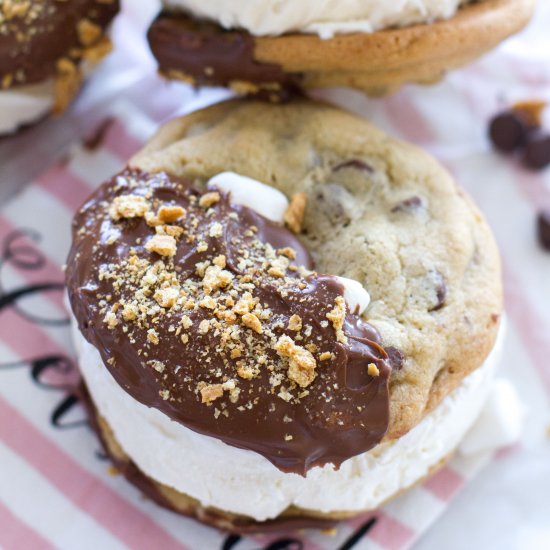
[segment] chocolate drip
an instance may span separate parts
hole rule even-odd
[[[11,2],[9,9],[6,3],[0,7],[0,83],[5,87],[36,83],[46,80],[56,74],[56,64],[59,59],[67,56],[72,58],[72,51],[83,47],[78,30],[79,23],[84,19],[104,30],[119,10],[119,1],[103,2],[96,0],[73,0],[64,2],[53,0],[31,0],[27,8],[22,8],[22,2],[18,4]]]
[[[242,255],[246,249],[251,254],[258,242],[271,244],[275,249],[292,249],[296,252],[295,265],[312,267],[308,251],[291,232],[245,207],[230,205],[230,196],[224,195],[206,211],[196,206],[203,194],[184,181],[165,174],[150,175],[128,170],[103,185],[76,215],[73,227],[73,244],[68,261],[67,282],[71,304],[84,337],[98,349],[106,366],[121,387],[141,403],[156,408],[191,429],[219,439],[231,445],[260,453],[282,471],[305,475],[309,468],[331,463],[338,467],[342,462],[375,446],[386,433],[389,419],[388,380],[391,368],[376,329],[347,311],[342,321],[343,336],[336,338],[336,329],[327,318],[345,290],[335,277],[313,273],[305,274],[291,263],[284,286],[266,277],[250,291],[268,313],[262,334],[247,328],[241,341],[246,346],[240,358],[230,358],[223,350],[221,331],[200,332],[201,322],[213,318],[211,309],[158,310],[153,326],[159,341],[155,344],[148,340],[148,326],[124,322],[116,305],[134,299],[132,283],[100,275],[109,266],[120,266],[133,254],[141,261],[157,262],[160,256],[145,247],[154,231],[143,217],[115,221],[108,213],[114,198],[130,194],[146,197],[157,208],[163,204],[180,205],[187,213],[176,225],[185,228],[194,224],[195,239],[181,237],[171,263],[172,274],[189,286],[196,278],[196,265],[223,254],[227,269],[237,279],[243,276]],[[273,375],[286,375],[288,366],[271,344],[284,336],[310,350],[317,360],[314,379],[305,388],[290,384],[287,379],[274,385]],[[234,401],[225,393],[210,404],[202,403],[197,383],[215,384],[236,379],[240,393]],[[236,374],[238,362],[248,358],[259,368],[251,379]],[[185,343],[174,330],[186,314],[192,321]],[[105,311],[116,311],[116,321],[108,326]],[[291,317],[300,319],[302,329],[291,328]],[[213,227],[221,228],[218,238],[211,237]]]
[[[284,88],[294,88],[295,80],[286,75],[280,66],[256,61],[254,55],[254,40],[248,33],[236,30],[226,31],[212,23],[192,19],[183,14],[161,13],[153,23],[148,34],[149,43],[152,51],[159,64],[161,72],[167,75],[178,72],[187,77],[192,77],[196,84],[204,84],[228,86],[232,82],[239,81],[256,84],[260,86],[277,84]]]

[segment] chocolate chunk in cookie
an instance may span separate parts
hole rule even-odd
[[[334,172],[337,172],[343,169],[348,168],[352,168],[360,171],[364,171],[370,173],[374,173],[374,168],[366,162],[359,159],[351,159],[353,160],[346,161],[339,164],[334,167]]]
[[[538,218],[538,233],[539,241],[542,247],[546,250],[550,251],[550,210],[545,210],[540,212]]]
[[[499,151],[507,153],[513,152],[523,146],[526,142],[528,130],[524,120],[518,113],[509,111],[497,115],[491,121],[489,129],[489,133],[492,143]]]
[[[523,161],[526,166],[533,169],[538,170],[542,169],[550,165],[550,134],[543,132],[537,132],[537,133],[529,137],[523,155]]]
[[[392,213],[401,212],[413,212],[419,209],[423,206],[423,202],[421,198],[417,196],[413,196],[409,198],[402,201],[394,206],[391,211]]]

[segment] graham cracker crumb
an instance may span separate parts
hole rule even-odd
[[[6,89],[8,88],[12,85],[13,81],[13,74],[7,74],[3,76],[2,81],[2,89]]]
[[[287,402],[289,402],[291,401],[293,396],[292,395],[285,387],[282,387],[278,394],[277,395],[278,397]]]
[[[223,269],[226,267],[226,259],[225,255],[217,255],[213,260],[213,264]]]
[[[254,378],[256,373],[256,370],[252,367],[248,365],[242,364],[244,363],[239,363],[237,366],[237,373],[239,377],[249,380]]]
[[[199,205],[204,208],[208,208],[213,205],[218,203],[219,202],[221,198],[219,192],[209,192],[202,195],[202,196],[199,201]]]
[[[171,69],[167,71],[161,71],[164,75],[171,79],[177,79],[182,81],[190,85],[195,86],[197,83],[196,78],[190,75],[188,75],[183,72],[178,70]]]
[[[199,324],[198,332],[203,335],[207,333],[209,333],[208,332],[210,328],[210,323],[208,320],[204,319]]]
[[[76,95],[80,88],[82,83],[82,76],[80,70],[74,62],[67,58],[63,58],[57,61],[56,67],[55,90],[55,100],[53,108],[53,112],[58,114],[64,112],[73,99]]]
[[[162,373],[163,373],[165,369],[165,364],[160,361],[156,360],[154,360],[150,362],[151,367],[155,369],[157,372]]]
[[[343,331],[343,327],[346,314],[346,304],[343,296],[338,296],[335,301],[335,305],[333,309],[328,313],[326,315],[327,318],[332,324],[336,333],[337,339],[342,344],[347,344],[347,338]]]
[[[295,259],[296,257],[296,252],[293,248],[289,247],[285,247],[277,250],[277,254],[280,255],[284,256],[290,259]]]
[[[147,341],[155,345],[158,345],[159,341],[158,332],[157,334],[156,330],[151,328],[147,332]]]
[[[179,296],[179,290],[175,288],[167,288],[163,289],[159,289],[154,293],[154,298],[161,307],[166,308],[171,308],[175,305],[177,300]]]
[[[166,256],[170,257],[175,255],[177,248],[176,241],[174,237],[166,235],[155,235],[149,240],[145,246],[146,250],[150,252],[154,252],[162,256]]]
[[[255,302],[250,292],[246,292],[233,308],[234,312],[239,315],[244,315],[252,310],[255,306]]]
[[[199,302],[199,307],[207,309],[212,309],[210,310],[216,309],[217,305],[217,302],[210,296],[206,296],[200,301]]]
[[[377,377],[380,375],[379,369],[377,367],[374,363],[369,363],[368,366],[368,373],[370,376]]]
[[[272,268],[271,266],[268,270],[268,274],[274,277],[282,278],[285,277],[286,271],[287,266],[286,266],[281,262],[273,261],[272,264]]]
[[[206,293],[209,294],[214,290],[220,288],[224,288],[230,285],[234,277],[234,276],[231,272],[221,269],[219,266],[215,265],[207,268],[202,281],[203,287]]]
[[[304,348],[295,344],[287,335],[280,337],[275,346],[275,349],[280,356],[289,359],[289,368],[287,373],[287,377],[296,383],[301,387],[306,387],[313,382],[316,376],[315,370],[317,365],[315,359],[311,353]]]
[[[213,384],[211,385],[207,385],[201,388],[200,390],[202,401],[202,403],[210,403],[223,396],[223,392],[224,392],[222,384]]]
[[[95,24],[88,19],[84,18],[79,21],[77,25],[77,30],[80,41],[82,45],[86,47],[90,46],[100,40],[102,33],[101,27]]]
[[[189,316],[185,315],[184,315],[181,320],[181,322],[182,326],[186,329],[190,328],[193,324],[193,323]]]
[[[104,321],[107,325],[109,329],[113,330],[119,323],[115,313],[111,311],[110,311],[104,316]]]
[[[246,95],[253,94],[257,93],[260,89],[260,87],[250,82],[239,80],[230,80],[229,86],[233,91],[239,95]]]
[[[298,193],[293,196],[284,216],[285,223],[290,230],[297,234],[301,232],[304,217],[307,203],[307,194],[302,192],[303,193]]]
[[[17,2],[17,0],[5,0],[2,7],[5,20],[10,21],[16,18],[21,18],[25,17],[28,13],[31,6],[30,1],[21,1]]]
[[[294,331],[300,331],[302,327],[302,320],[299,315],[294,314],[290,317],[288,325],[288,329]]]
[[[112,202],[109,211],[109,215],[114,221],[118,221],[123,218],[135,218],[144,217],[149,210],[150,207],[148,201],[142,196],[129,194],[131,195],[124,195],[116,197]]]
[[[181,227],[172,225],[156,225],[155,230],[157,235],[166,235],[174,237],[177,241],[183,234],[185,230]]]
[[[256,315],[252,313],[245,313],[242,317],[242,323],[247,327],[255,331],[256,333],[261,334],[263,333],[262,323]]]
[[[155,227],[161,225],[162,225],[162,223],[159,217],[153,213],[148,211],[145,215],[145,219],[147,224],[151,227]]]
[[[212,225],[209,231],[209,236],[214,238],[218,238],[222,236],[223,234],[223,226],[219,223],[217,222],[213,224]]]
[[[133,304],[126,304],[123,309],[122,312],[122,316],[125,321],[132,321],[136,319],[139,312],[137,305]]]
[[[182,217],[185,213],[185,209],[180,206],[162,206],[159,210],[157,215],[161,222],[166,223],[171,223],[177,220]]]
[[[102,36],[98,42],[91,46],[85,48],[82,52],[82,57],[86,60],[91,63],[96,63],[103,59],[104,57],[112,51],[112,43],[108,36]]]

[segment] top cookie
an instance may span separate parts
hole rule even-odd
[[[315,25],[300,27],[298,11],[288,18],[297,21],[278,34],[271,25],[284,20],[284,7],[267,23],[254,27],[254,11],[238,17],[230,3],[215,11],[212,1],[196,3],[192,0],[164,1],[165,9],[153,23],[149,32],[149,42],[162,74],[170,78],[182,79],[198,85],[228,85],[238,93],[260,93],[275,101],[285,97],[284,92],[298,87],[303,89],[337,86],[348,86],[362,90],[371,95],[387,94],[408,82],[427,84],[437,81],[448,71],[466,64],[493,48],[503,40],[524,27],[532,16],[536,0],[488,0],[464,3],[452,17],[433,22],[433,18],[450,16],[459,3],[432,11],[416,2],[414,8],[400,1],[400,9],[385,6],[379,10],[369,10],[368,2],[348,17],[341,11],[342,20],[320,3],[314,17],[302,14],[304,19],[316,21]],[[375,15],[402,10],[386,21],[387,26],[415,23],[401,28],[380,28]],[[375,25],[369,29],[377,32],[368,32],[371,20]]]
[[[190,179],[199,185],[220,172],[231,171],[263,181],[290,196],[303,191],[307,196],[307,207],[300,237],[313,256],[316,270],[361,281],[373,299],[363,318],[379,330],[393,367],[390,382],[390,426],[385,439],[397,438],[413,427],[472,371],[480,366],[494,344],[502,308],[499,257],[490,230],[478,210],[439,164],[417,148],[393,139],[360,118],[323,104],[303,100],[277,107],[256,102],[229,101],[169,122],[131,162],[130,166],[151,172],[163,171]]]

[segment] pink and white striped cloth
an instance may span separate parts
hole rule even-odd
[[[360,549],[406,550],[417,543],[422,548],[463,548],[463,542],[485,542],[484,548],[550,548],[550,440],[544,440],[550,417],[550,256],[537,246],[534,230],[535,211],[542,207],[550,208],[550,172],[526,173],[514,160],[502,158],[492,152],[485,137],[486,120],[497,110],[501,96],[511,100],[534,97],[550,98],[550,66],[541,51],[550,51],[548,39],[535,23],[532,30],[468,69],[452,74],[445,83],[429,88],[409,88],[385,100],[370,100],[353,91],[322,92],[321,96],[369,118],[389,132],[427,148],[447,166],[480,204],[494,229],[504,260],[507,307],[511,328],[504,352],[502,373],[514,382],[527,406],[528,429],[518,448],[471,457],[459,456],[427,482],[385,507],[382,512],[343,523],[333,535],[310,532],[246,538],[230,537],[157,507],[110,469],[74,398],[67,391],[73,381],[72,352],[63,301],[62,268],[69,247],[71,215],[93,189],[123,166],[127,158],[144,142],[160,121],[179,110],[186,111],[224,96],[224,92],[205,92],[195,95],[182,85],[168,87],[150,72],[133,79],[134,93],[122,88],[106,106],[104,101],[91,102],[87,114],[97,125],[109,117],[98,147],[74,146],[0,209],[0,548],[5,550],[64,549],[222,549],[249,550],[253,548]],[[505,487],[520,468],[525,468],[521,482],[530,494],[528,521],[514,527],[518,515],[504,513],[496,497],[474,491],[477,485]],[[145,69],[123,51],[113,67],[126,63],[128,71]],[[44,152],[27,148],[22,155],[23,162],[44,162]],[[473,527],[467,511],[479,509],[489,529]],[[438,533],[439,525],[423,540],[419,540],[448,508],[445,533]],[[472,500],[450,505],[465,486]],[[491,525],[513,535],[488,538]],[[540,12],[538,25],[549,22],[550,8]],[[487,513],[487,506],[500,510],[497,518]],[[115,32],[128,32],[129,18]],[[97,78],[114,79],[108,69]],[[135,95],[135,82],[139,82],[143,93]],[[462,522],[469,522],[466,539]],[[508,492],[493,496],[506,499]]]

